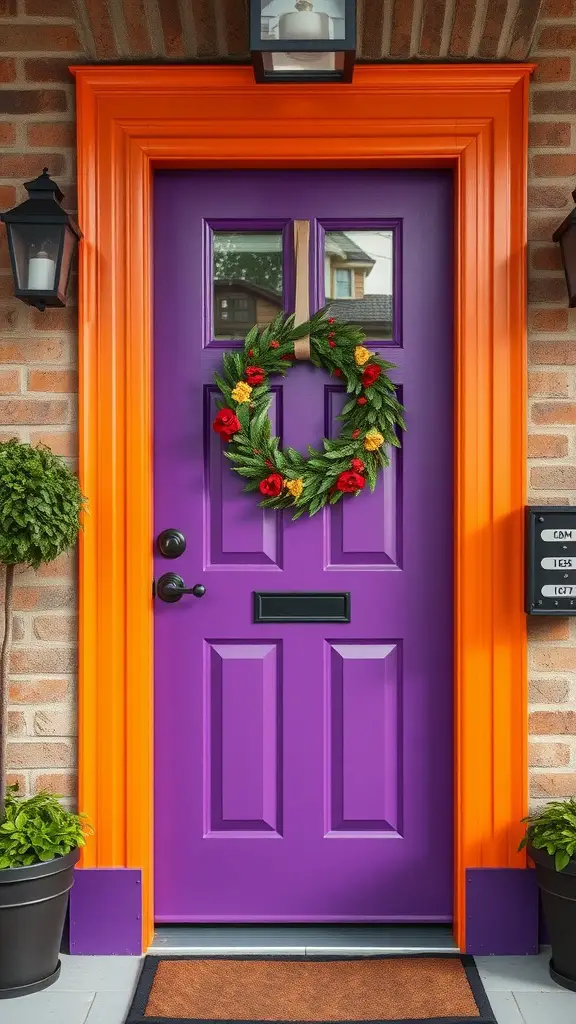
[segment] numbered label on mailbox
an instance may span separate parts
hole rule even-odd
[[[525,607],[528,614],[539,615],[576,615],[576,508],[561,506],[531,506],[526,509],[526,574]]]

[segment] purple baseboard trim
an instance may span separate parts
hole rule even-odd
[[[468,869],[466,875],[467,929],[466,952],[476,955],[520,955],[537,954],[539,947],[539,905],[535,871],[531,869],[489,869]]]
[[[70,953],[77,955],[138,955],[142,954],[142,896],[141,871],[136,869],[112,868],[80,869],[75,871],[75,879],[70,896]]]

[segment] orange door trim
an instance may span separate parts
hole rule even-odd
[[[151,178],[154,168],[387,167],[453,167],[455,174],[456,309],[455,314],[455,935],[460,948],[465,949],[465,870],[477,867],[522,867],[526,861],[516,852],[527,801],[526,637],[522,602],[525,471],[526,321],[526,178],[529,65],[358,66],[352,85],[257,85],[250,67],[77,67],[79,218],[84,235],[80,260],[80,450],[82,486],[90,501],[80,553],[80,805],[94,821],[97,833],[85,851],[84,866],[141,868],[143,884],[143,948],[149,944],[153,929],[153,781],[152,480]]]

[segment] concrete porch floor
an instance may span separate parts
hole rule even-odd
[[[139,971],[141,959],[133,957],[77,957],[63,956],[61,977],[55,986],[41,993],[0,1003],[0,1019],[3,1024],[123,1024]],[[551,980],[548,973],[549,952],[545,951],[538,956],[518,957],[478,957],[477,963],[497,1020],[499,1024],[576,1024],[576,995],[559,989]]]

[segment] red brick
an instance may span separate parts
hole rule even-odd
[[[495,59],[498,54],[498,49],[508,5],[507,0],[492,0],[488,6],[485,18],[482,36],[476,50],[476,54],[482,58]]]
[[[74,590],[69,586],[46,585],[32,586],[17,584],[14,593],[14,607],[16,611],[52,611],[70,607],[75,599]]]
[[[59,642],[66,641],[75,641],[77,633],[77,621],[75,615],[69,615],[58,614],[50,616],[39,616],[34,618],[33,623],[33,628],[34,634],[39,640]]]
[[[550,246],[539,246],[533,249],[531,256],[531,264],[534,269],[539,270],[549,270],[551,271],[562,270],[562,263],[561,254],[559,246],[552,245]]]
[[[144,56],[149,54],[151,45],[147,27],[148,23],[146,8],[143,0],[124,0],[123,5],[123,9],[130,51],[133,56]]]
[[[530,795],[534,798],[549,798],[568,797],[576,795],[576,772],[565,773],[566,772],[532,774],[530,781]]]
[[[572,50],[576,49],[576,26],[567,23],[554,26],[544,26],[537,39],[537,51],[553,51]]]
[[[27,742],[11,742],[8,746],[8,763],[13,768],[58,768],[72,767],[74,762],[74,750],[72,744],[64,742],[46,742],[31,741]]]
[[[540,434],[530,434],[527,439],[528,445],[528,458],[559,458],[567,456],[568,452],[568,437],[564,435]]]
[[[474,2],[467,2],[467,0],[456,0],[449,49],[449,55],[452,57],[460,57],[465,58],[468,54],[476,6]]]
[[[159,9],[162,25],[165,52],[167,57],[180,58],[185,57],[185,51],[180,13],[178,0],[162,0]],[[232,28],[230,16],[230,10],[226,15],[226,28],[229,32]],[[234,2],[232,9],[238,17],[238,5]],[[228,51],[233,53],[236,48],[233,41]],[[242,19],[243,12],[239,12]]]
[[[569,146],[571,141],[571,125],[567,122],[534,122],[530,125],[529,134],[530,147],[544,147],[549,146],[556,147]]]
[[[74,773],[68,772],[60,772],[58,773],[44,773],[35,775],[32,781],[32,792],[35,794],[44,791],[63,797],[74,797],[76,794],[76,777]]]
[[[2,18],[15,17],[18,12],[18,5],[17,0],[0,0],[0,17]]]
[[[43,153],[41,157],[33,153],[0,153],[0,176],[10,178],[24,178],[35,176],[42,171],[40,164],[45,163],[48,167],[51,175],[57,176],[63,173],[65,165],[65,159],[62,154],[52,153]]]
[[[528,292],[529,302],[534,303],[542,302],[551,303],[558,302],[567,296],[565,279],[563,275],[562,276],[533,278],[529,281]]]
[[[16,77],[16,68],[14,59],[5,57],[0,59],[0,82],[5,83],[14,81]]]
[[[390,53],[393,58],[404,59],[410,56],[412,27],[414,11],[414,0],[394,0],[392,7],[391,32],[390,39]],[[210,26],[213,34],[216,25]]]
[[[529,729],[532,734],[543,735],[549,735],[576,734],[576,711],[569,710],[567,711],[536,711],[531,713],[529,717]]]
[[[576,173],[576,154],[536,154],[533,159],[533,169],[536,176],[541,177],[573,177]]]
[[[67,111],[67,97],[64,91],[56,89],[37,90],[33,89],[1,89],[0,94],[0,114],[19,115]]]
[[[66,350],[64,344],[61,340],[47,338],[40,340],[22,338],[8,339],[0,339],[0,364],[13,363],[23,364],[42,363],[61,363],[66,355]]]
[[[540,17],[548,19],[561,18],[571,18],[575,12],[575,0],[544,0],[540,13]]]
[[[70,407],[67,400],[52,400],[30,399],[20,398],[22,399],[0,399],[0,421],[4,424],[23,424],[27,425],[68,423],[70,416]]]
[[[0,122],[0,146],[10,146],[14,144],[16,135],[14,125],[7,122]]]
[[[67,370],[58,371],[54,370],[30,370],[28,373],[28,391],[62,393],[77,393],[77,375],[75,371]]]
[[[564,57],[558,57],[540,58],[537,63],[537,68],[533,80],[536,82],[561,82],[570,81],[571,77],[571,59],[568,55]]]
[[[36,573],[39,577],[59,578],[69,578],[73,576],[76,566],[76,557],[74,552],[66,552],[50,563],[46,563],[40,566]]]
[[[569,640],[569,621],[563,618],[549,617],[528,617],[528,633],[531,640],[540,641]]]
[[[535,403],[532,408],[532,421],[537,424],[559,424],[563,423],[570,424],[576,423],[576,404],[569,402],[561,402],[549,402]]]
[[[570,392],[570,377],[566,372],[558,371],[531,371],[528,377],[528,393],[530,396],[537,395],[541,395],[549,397],[566,397]]]
[[[31,23],[23,24],[8,23],[3,25],[0,35],[0,50],[8,54],[12,54],[16,52],[35,51],[67,52],[73,54],[82,54],[82,49],[74,26],[63,24],[35,24]]]
[[[30,443],[35,444],[43,444],[50,448],[55,454],[72,459],[78,455],[78,437],[76,432],[72,431],[63,431],[50,433],[30,431]]]
[[[576,490],[576,466],[556,466],[543,466],[533,467],[530,472],[530,483],[533,488],[549,490],[554,489],[563,489]]]
[[[55,678],[24,681],[12,681],[10,685],[9,700],[11,704],[29,704],[58,703],[64,701],[68,698],[70,685],[67,680]]]
[[[13,736],[22,736],[26,734],[26,722],[24,714],[21,712],[8,711],[8,735]]]
[[[567,766],[570,762],[570,748],[566,743],[536,742],[529,743],[529,762],[530,766],[539,767],[558,767]]]
[[[71,122],[45,122],[37,124],[31,125],[27,129],[28,139],[28,145],[36,147],[46,147],[59,146],[70,147],[74,146],[75,140],[75,125]]]
[[[78,321],[78,312],[76,306],[68,306],[61,308],[56,308],[43,312],[35,309],[31,310],[32,322],[32,326],[35,331],[71,331],[77,329]]]
[[[0,370],[0,394],[17,393],[20,391],[20,374],[18,370]]]
[[[576,365],[576,340],[559,340],[557,341],[546,341],[532,342],[530,346],[530,360],[531,364],[547,365]]]
[[[567,89],[560,90],[550,89],[543,89],[532,93],[532,109],[535,114],[546,114],[555,113],[572,114],[576,113],[576,91]]]
[[[561,703],[567,701],[569,694],[569,682],[565,679],[535,679],[530,681],[530,687],[529,698],[532,703],[548,704],[549,703]]]
[[[11,655],[10,664],[11,672],[18,675],[39,674],[45,674],[60,675],[64,673],[74,672],[76,668],[76,651],[69,648],[53,648],[45,646],[27,649],[14,648]]]
[[[61,17],[73,20],[76,16],[73,0],[49,0],[49,8],[45,0],[26,0],[25,7],[26,15],[33,17],[40,17],[44,16],[52,18]]]
[[[73,83],[73,77],[69,71],[70,59],[44,58],[31,58],[24,61],[24,71],[26,80],[30,82],[39,83]]]
[[[14,186],[8,185],[0,185],[0,206],[4,209],[16,204],[16,190]]]
[[[529,310],[528,318],[530,327],[532,331],[540,333],[551,333],[568,331],[568,310],[564,308],[560,309],[535,309]]]
[[[101,59],[118,57],[118,51],[110,18],[107,4],[102,3],[102,0],[85,0],[84,5],[89,22],[90,29],[94,42],[96,58]]]

